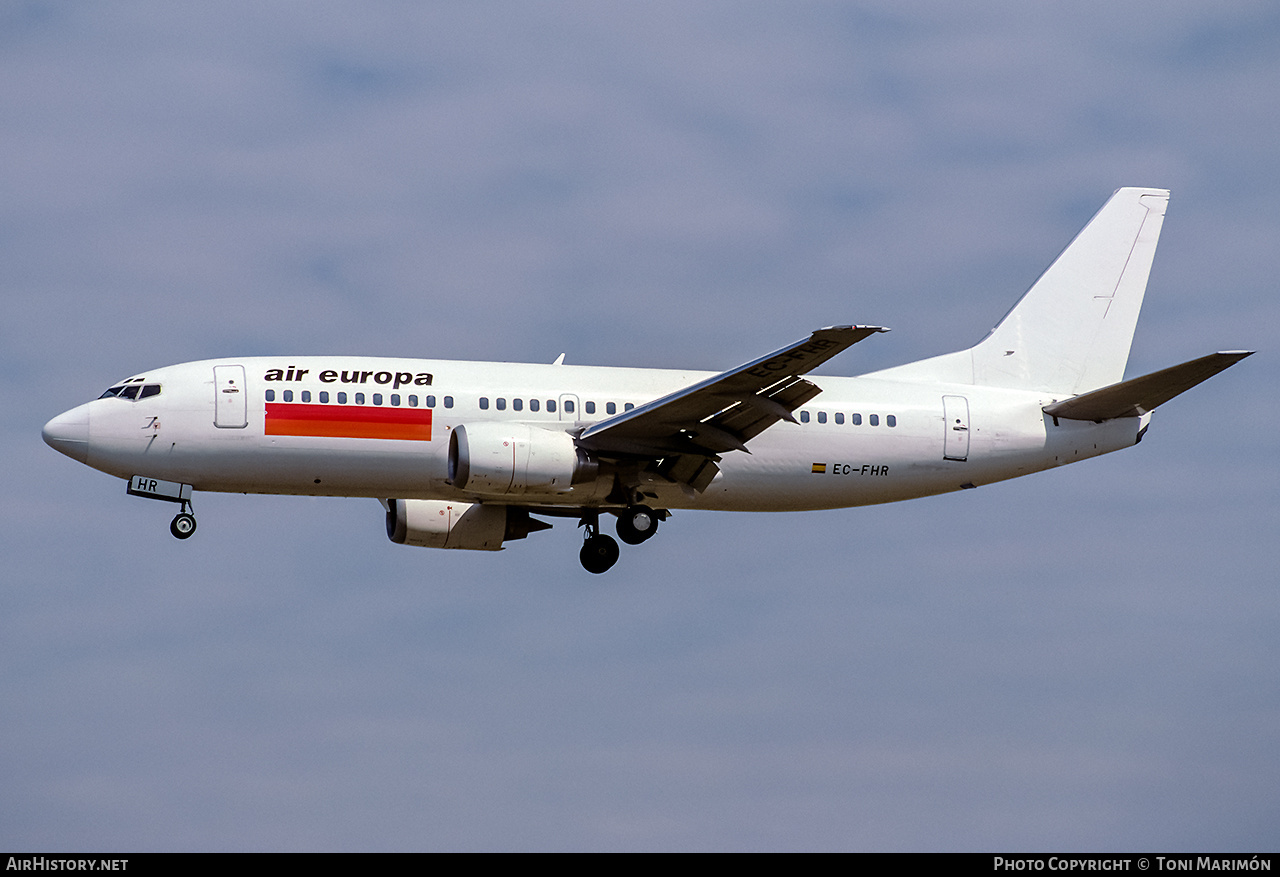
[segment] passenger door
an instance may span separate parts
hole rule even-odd
[[[215,426],[219,428],[243,428],[247,426],[247,396],[244,367],[240,365],[220,365],[214,367],[215,407]]]
[[[967,398],[962,396],[944,396],[944,460],[966,461],[969,448],[969,411]]]

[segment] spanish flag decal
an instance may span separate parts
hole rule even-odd
[[[825,474],[827,470],[827,463],[812,463],[811,473],[816,474]]]
[[[432,429],[432,410],[428,408],[412,408],[266,403],[265,435],[392,439],[399,440],[430,441]]]

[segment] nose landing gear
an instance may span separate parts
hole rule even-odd
[[[195,531],[197,526],[190,504],[192,485],[183,483],[171,482],[145,476],[135,475],[129,479],[127,490],[129,495],[164,501],[180,503],[180,513],[170,522],[170,533],[178,539],[188,539]]]
[[[181,510],[171,522],[170,527],[171,534],[178,539],[186,539],[193,535],[197,527],[197,523],[188,503],[183,502]]]
[[[170,530],[173,536],[179,539],[186,539],[193,535],[197,526],[196,520],[192,514],[185,512],[180,512],[172,521],[170,525]]]

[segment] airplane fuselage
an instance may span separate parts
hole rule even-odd
[[[270,357],[196,362],[149,371],[135,381],[160,387],[159,393],[135,400],[114,396],[91,401],[73,413],[87,424],[84,463],[123,479],[138,474],[189,484],[198,491],[507,502],[539,506],[610,506],[611,471],[561,490],[494,494],[469,492],[451,486],[447,466],[450,433],[459,425],[499,422],[569,433],[712,376],[709,372],[553,365],[343,357]],[[664,508],[751,511],[827,509],[897,501],[991,483],[1134,445],[1147,418],[1125,418],[1097,423],[1052,419],[1040,409],[1058,399],[1051,394],[969,385],[915,384],[877,378],[814,377],[823,393],[796,412],[796,423],[778,423],[752,442],[750,454],[726,454],[717,478],[700,494],[659,478],[645,482]]]

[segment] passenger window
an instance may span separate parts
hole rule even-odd
[[[373,405],[382,405],[383,401],[383,397],[381,393],[376,393],[372,395]]]
[[[481,410],[487,410],[489,407],[489,399],[486,397],[480,397],[479,402],[479,406]]]
[[[434,408],[436,405],[436,397],[433,395],[427,395],[425,398],[425,403],[427,408]]]
[[[346,392],[338,392],[337,396],[337,400],[338,404],[347,404],[348,398]]]
[[[361,393],[356,393],[354,396],[354,400],[355,404],[360,405],[365,404],[365,394]]]
[[[612,415],[616,413],[617,408],[616,403],[612,402],[608,402],[606,405],[606,414]]]
[[[390,402],[392,406],[399,406],[401,403],[401,398],[399,394],[392,394],[390,397]]]
[[[573,400],[564,400],[564,413],[573,413],[575,409]]]
[[[301,396],[301,401],[308,404],[311,400],[311,391],[302,391]]]
[[[886,425],[889,427],[896,427],[897,423],[896,416],[894,415],[886,415]]]
[[[529,403],[530,411],[535,412],[539,412],[539,400],[535,399],[531,399]]]
[[[512,400],[512,407],[514,411],[521,411],[523,408],[523,400],[518,398],[517,398]]]
[[[584,403],[585,413],[590,414],[595,414],[596,410],[596,403],[593,401],[588,401]]]
[[[862,415],[859,413],[854,413],[850,415],[852,425],[862,425]]]
[[[633,403],[626,403],[624,406],[624,411],[628,411],[633,409],[635,407]]]
[[[834,416],[835,423],[840,425],[844,424],[845,420],[845,416],[843,412],[836,412]]]
[[[802,410],[800,415],[800,419],[802,423],[810,423],[810,413],[806,410]]]
[[[827,423],[827,414],[824,410],[817,413],[817,421],[820,423]]]
[[[283,402],[293,402],[293,390],[284,390],[283,393]]]
[[[275,393],[274,389],[267,389],[264,395],[265,401],[272,402],[275,400]]]
[[[501,411],[506,409],[506,400],[503,396],[496,399],[496,409]]]
[[[879,426],[879,416],[876,414],[872,414],[868,417],[870,426]]]
[[[451,409],[454,405],[454,400],[452,396],[445,396],[443,402],[444,400],[444,408]]]
[[[546,409],[548,413],[555,413],[557,409],[557,405],[555,400],[547,400],[546,405]]]
[[[320,391],[319,396],[319,402],[326,404],[330,401],[330,395],[328,391]]]

